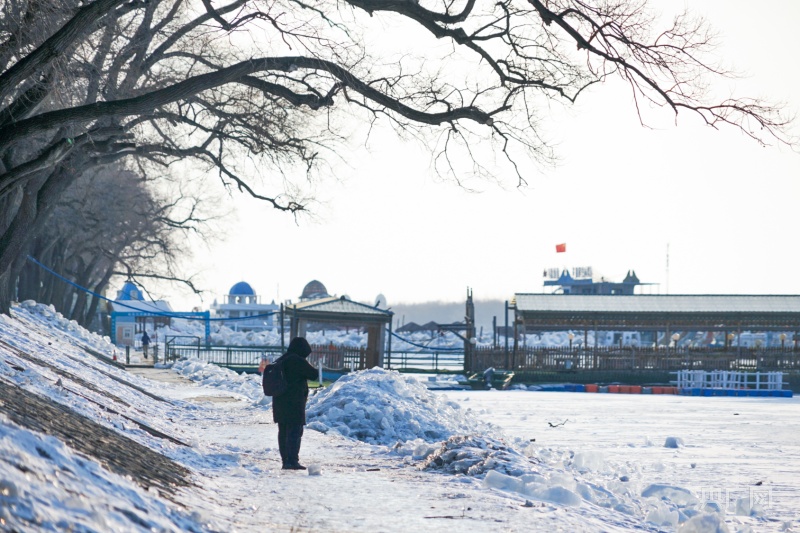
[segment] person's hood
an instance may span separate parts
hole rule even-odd
[[[305,338],[301,337],[296,337],[291,340],[287,352],[291,352],[304,358],[311,354],[312,350],[309,344]]]

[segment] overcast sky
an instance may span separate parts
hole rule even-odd
[[[798,226],[800,155],[784,147],[762,147],[731,128],[718,131],[702,126],[694,116],[650,115],[655,128],[642,128],[626,87],[617,82],[591,88],[568,112],[554,111],[554,120],[547,124],[562,162],[557,168],[530,176],[528,189],[501,188],[486,182],[479,193],[469,192],[434,178],[428,158],[418,146],[402,144],[390,135],[373,138],[370,152],[356,153],[338,178],[319,191],[324,203],[317,207],[318,220],[296,222],[289,216],[238,195],[233,197],[238,214],[229,229],[230,237],[210,250],[198,250],[193,267],[204,272],[199,283],[210,291],[204,301],[176,295],[169,297],[177,309],[207,305],[244,279],[266,300],[296,300],[306,283],[314,278],[324,283],[330,293],[370,302],[381,292],[392,302],[463,301],[467,287],[472,287],[476,298],[509,299],[515,292],[541,292],[544,268],[591,266],[595,273],[619,282],[633,268],[642,281],[656,283],[649,292],[665,294],[763,294],[800,293]],[[793,112],[800,108],[800,1],[768,0],[755,4],[742,0],[691,0],[684,5],[708,17],[721,34],[720,59],[750,76],[735,83],[738,95],[762,96],[786,102]],[[665,13],[682,9],[684,3],[658,1]],[[567,243],[567,253],[555,254],[557,243]]]

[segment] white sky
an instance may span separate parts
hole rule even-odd
[[[516,292],[540,292],[545,267],[593,266],[595,272],[618,282],[633,268],[642,281],[661,284],[651,292],[679,294],[724,293],[800,293],[800,277],[793,272],[800,254],[795,243],[795,204],[800,192],[800,155],[784,147],[762,148],[733,129],[714,131],[685,113],[675,122],[668,111],[653,116],[658,129],[641,128],[626,86],[613,82],[586,92],[572,110],[546,123],[557,142],[562,163],[555,169],[529,177],[527,190],[503,189],[486,182],[481,193],[472,193],[436,179],[422,150],[386,135],[349,160],[351,168],[323,187],[317,221],[302,220],[298,226],[290,216],[239,195],[227,200],[237,209],[238,219],[229,226],[230,237],[210,250],[198,250],[192,267],[203,272],[199,284],[210,291],[205,300],[167,295],[176,309],[208,305],[240,280],[247,280],[265,300],[297,299],[305,284],[314,278],[324,283],[331,294],[346,294],[355,300],[372,301],[381,292],[392,302],[463,301],[467,286],[473,288],[475,297],[508,299]],[[697,0],[684,3],[694,12],[707,15],[720,34],[722,61],[751,76],[736,83],[737,94],[785,101],[793,112],[800,108],[800,64],[795,56],[800,47],[800,2],[779,0],[760,1],[757,10],[745,0]],[[666,13],[682,10],[684,2],[655,2]],[[567,242],[567,254],[555,254],[555,244]],[[669,277],[665,268],[669,242]]]

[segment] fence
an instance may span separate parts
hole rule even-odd
[[[740,348],[719,349],[689,348],[598,347],[589,349],[558,347],[521,347],[507,352],[501,348],[487,348],[477,347],[473,350],[471,371],[480,371],[489,367],[544,371],[665,371],[688,370],[782,370],[787,371],[800,369],[800,353],[791,349],[771,348],[750,349]]]
[[[183,357],[194,357],[211,364],[244,371],[255,371],[259,365],[263,353],[272,361],[286,350],[279,346],[206,346],[199,337],[189,336],[170,336],[165,339],[164,357],[167,362],[174,361]],[[314,345],[308,360],[316,368],[321,360],[325,369],[334,370],[350,370],[364,368],[366,359],[366,349],[327,345]]]
[[[442,351],[433,351],[397,352],[392,352],[390,356],[386,358],[387,366],[394,370],[409,371],[417,370],[422,371],[445,372],[464,372],[464,352]]]
[[[362,347],[351,347],[328,345],[312,345],[312,352],[308,359],[313,366],[318,367],[320,360],[324,368],[335,371],[344,371],[362,369],[366,367],[366,348]]]
[[[480,372],[489,367],[513,370],[522,374],[536,374],[551,380],[566,372],[571,374],[570,380],[580,381],[575,374],[615,380],[633,374],[641,375],[642,380],[661,378],[671,372],[684,370],[759,371],[782,371],[795,376],[800,368],[800,351],[777,348],[746,349],[742,348],[717,349],[685,348],[599,347],[594,348],[540,347],[536,346],[505,350],[501,347],[474,347],[466,364],[464,352],[440,351],[392,352],[385,355],[385,366],[394,370],[444,372]],[[264,352],[273,360],[284,350],[279,346],[244,347],[240,346],[205,346],[199,337],[172,336],[165,338],[164,354],[167,361],[173,361],[181,357],[192,356],[213,364],[246,371],[255,371]],[[366,349],[362,347],[349,347],[329,345],[315,345],[308,361],[316,367],[321,360],[324,368],[335,371],[345,371],[366,368]]]

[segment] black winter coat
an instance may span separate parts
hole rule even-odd
[[[309,391],[307,380],[318,378],[318,371],[305,358],[288,351],[283,357],[283,366],[288,385],[287,390],[279,396],[272,398],[273,422],[290,425],[305,425],[306,421],[305,413],[306,403]]]

